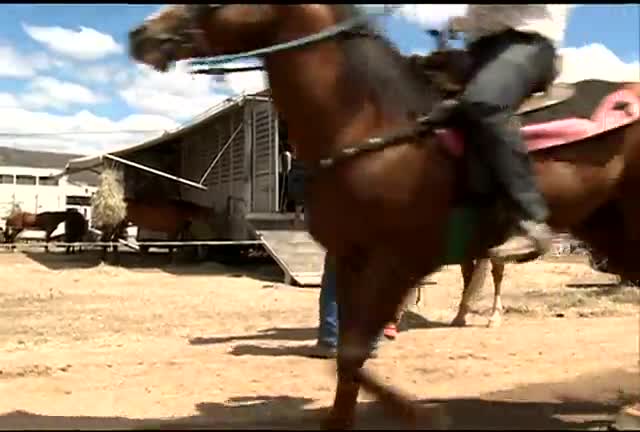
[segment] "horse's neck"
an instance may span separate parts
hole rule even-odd
[[[297,159],[304,161],[315,161],[326,156],[340,146],[346,144],[355,132],[349,127],[357,116],[368,124],[376,117],[375,109],[368,95],[350,91],[349,86],[345,81],[339,65],[340,59],[335,57],[340,55],[324,49],[290,53],[286,52],[270,56],[265,62],[274,104],[279,114],[287,121],[289,138],[295,148]]]

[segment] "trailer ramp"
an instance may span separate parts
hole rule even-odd
[[[256,237],[262,241],[265,248],[285,273],[285,283],[289,284],[293,282],[302,286],[320,286],[324,265],[325,250],[304,230],[291,228],[289,223],[274,223],[275,221],[262,221],[252,220],[251,225],[253,226]]]

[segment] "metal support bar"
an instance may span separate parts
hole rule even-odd
[[[220,245],[254,245],[263,244],[262,240],[247,240],[243,241],[239,240],[237,241],[189,241],[185,242],[175,241],[147,241],[132,243],[130,244],[137,246],[163,247],[176,246],[190,246],[207,245],[211,246]],[[122,246],[121,242],[77,242],[73,243],[65,242],[57,242],[53,241],[48,243],[44,242],[28,242],[8,244],[0,244],[0,249],[19,249],[22,247],[42,247],[46,246],[55,247],[80,246],[93,246],[97,247],[110,246]]]
[[[192,187],[204,190],[208,189],[202,185],[183,178],[168,174],[150,167],[134,162],[109,154],[106,154],[102,157],[108,158],[121,163],[132,166],[139,169],[150,172],[157,175],[174,180]]]
[[[43,242],[7,243],[0,243],[0,250],[6,249],[11,250],[18,250],[35,248],[47,246],[51,248],[72,246],[79,247],[100,247],[127,246],[137,251],[143,246],[156,247],[160,248],[165,247],[211,246],[236,245],[260,245],[265,243],[261,240],[231,240],[227,241],[191,241],[187,242],[171,241],[149,241],[137,243],[123,243],[122,241],[114,242],[79,242],[75,243],[59,242],[51,242],[47,243]]]
[[[244,121],[236,129],[220,151],[218,153],[214,159],[201,178],[199,184],[201,185],[209,174],[217,162],[219,161],[223,154],[230,145],[238,133],[244,126]]]

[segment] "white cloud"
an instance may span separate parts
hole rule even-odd
[[[255,71],[239,72],[228,74],[223,77],[223,82],[230,88],[232,92],[237,94],[244,93],[248,94],[255,93],[264,90],[268,87],[267,76],[262,70]],[[224,67],[233,68],[255,66],[259,64],[258,62],[242,61],[238,61],[223,65]]]
[[[19,105],[18,99],[13,95],[9,93],[0,93],[0,109],[3,108],[11,108],[18,107]]]
[[[53,107],[61,109],[67,109],[71,104],[93,105],[104,101],[103,97],[94,93],[91,89],[75,83],[61,81],[51,77],[39,77],[30,82],[30,90],[19,98],[26,107],[38,109],[46,107]]]
[[[442,28],[450,17],[464,15],[467,8],[467,4],[404,4],[396,9],[396,14],[401,16],[407,20],[417,24],[427,29],[438,29]]]
[[[111,150],[120,146],[136,144],[159,135],[165,130],[174,129],[180,125],[169,117],[135,114],[116,121],[94,115],[86,109],[69,116],[61,116],[39,111],[30,111],[23,108],[15,107],[11,108],[0,108],[0,145],[23,148],[86,154]],[[0,105],[4,98],[0,95]],[[100,135],[93,132],[105,132]],[[92,132],[88,135],[81,132]]]
[[[70,152],[82,154],[112,150],[118,147],[136,144],[160,135],[164,130],[172,130],[235,93],[253,93],[266,88],[266,81],[261,71],[229,74],[219,79],[206,75],[194,75],[187,73],[185,63],[179,63],[173,72],[159,73],[145,66],[136,65],[131,69],[123,69],[115,65],[96,64],[82,69],[82,73],[88,81],[115,83],[117,89],[120,82],[120,95],[137,113],[116,121],[95,115],[85,108],[72,115],[53,115],[42,110],[49,106],[68,107],[74,104],[85,106],[100,102],[101,97],[82,85],[57,80],[50,77],[38,77],[33,80],[26,95],[0,94],[0,144],[24,148]],[[104,134],[82,134],[82,132],[124,132]],[[247,61],[227,66],[248,66]],[[130,131],[150,131],[135,133]]]
[[[417,24],[426,29],[440,29],[444,27],[448,19],[455,16],[463,16],[466,12],[468,4],[403,4],[395,9],[395,13],[409,21]],[[573,4],[568,7],[573,8],[581,6],[577,4]]]
[[[81,73],[77,73],[77,78],[82,81],[102,84],[113,83],[119,85],[121,85],[125,83],[129,77],[130,73],[129,68],[124,68],[115,64],[95,64],[82,68]]]
[[[563,59],[562,66],[562,70],[556,81],[571,83],[586,79],[600,79],[618,82],[629,81],[636,81],[640,80],[640,61],[625,63],[605,46],[599,43],[595,43],[584,46],[565,48],[560,50]]]
[[[11,46],[3,43],[0,47],[0,77],[7,78],[27,78],[35,76],[40,71],[45,70],[55,65],[60,65],[61,62],[52,61],[45,53],[29,54],[24,54],[20,53]]]
[[[160,73],[144,65],[136,65],[136,74],[133,80],[120,91],[121,97],[132,107],[147,113],[159,114],[183,121],[195,116],[228,98],[231,93],[250,93],[259,91],[265,88],[265,82],[262,72],[242,72],[228,75],[221,81],[207,75],[192,75],[187,72],[186,63],[180,61],[172,71]],[[234,67],[246,65],[246,64],[233,63]]]
[[[32,26],[27,24],[23,24],[24,31],[33,39],[41,43],[51,50],[58,53],[76,60],[97,60],[113,54],[118,54],[124,52],[123,47],[118,44],[111,35],[105,34],[91,28],[81,26],[79,31],[56,26],[51,27],[37,26]]]
[[[216,92],[211,78],[203,76],[190,76],[182,72],[173,70],[169,72],[162,74],[142,65],[137,65],[135,78],[119,92],[121,97],[132,107],[143,112],[167,116],[181,120],[185,120],[224,100],[226,96],[220,92]]]

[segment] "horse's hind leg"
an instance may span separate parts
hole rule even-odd
[[[454,326],[464,327],[466,324],[466,317],[470,310],[470,304],[472,300],[484,283],[489,262],[489,259],[480,259],[478,260],[470,260],[466,261],[461,264],[461,269],[463,280],[463,290],[461,300],[459,305],[458,312],[451,325]]]
[[[492,328],[496,328],[500,326],[502,321],[503,306],[501,300],[501,289],[504,273],[505,264],[496,260],[491,260],[492,270],[492,275],[494,286],[494,298],[491,315],[488,322],[488,327]]]
[[[327,420],[324,425],[325,429],[341,430],[353,427],[358,393],[361,386],[374,395],[397,415],[413,425],[415,421],[415,409],[405,397],[385,387],[374,378],[361,369],[370,354],[373,345],[387,322],[391,321],[417,280],[394,271],[393,264],[386,256],[379,259],[366,259],[363,254],[355,254],[355,259],[347,258],[338,259],[336,263],[337,291],[339,314],[339,339],[337,365],[338,369],[338,382],[333,407]]]

